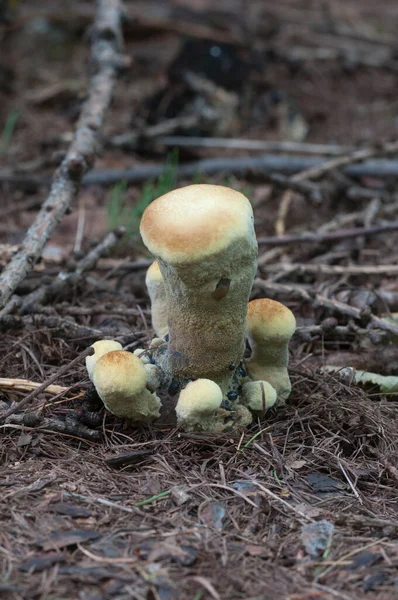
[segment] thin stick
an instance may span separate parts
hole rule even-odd
[[[248,173],[254,173],[257,178],[269,178],[270,174],[281,173],[287,175],[292,175],[306,169],[311,169],[319,166],[325,162],[322,158],[293,155],[283,156],[268,154],[252,157],[214,158],[195,161],[180,165],[176,170],[176,176],[180,179],[193,177],[199,174],[212,175],[224,172],[239,176],[243,176]],[[158,176],[164,171],[164,164],[158,164],[148,165],[137,165],[132,169],[110,169],[92,170],[83,178],[82,185],[100,185],[109,186],[122,181],[130,183],[139,183]],[[398,160],[368,160],[360,165],[350,164],[343,168],[343,173],[350,177],[361,177],[366,176],[384,179],[398,177]],[[21,187],[28,186],[33,189],[48,185],[51,183],[48,177],[42,176],[26,176],[2,171],[0,175],[0,183],[6,183]]]
[[[357,162],[361,162],[377,156],[383,156],[394,153],[398,151],[398,142],[387,143],[380,147],[376,148],[368,148],[351,152],[346,155],[342,156],[326,161],[319,165],[304,170],[296,174],[292,177],[292,181],[297,182],[309,179],[317,178],[335,169],[350,165]],[[294,196],[292,190],[287,190],[283,195],[280,204],[275,229],[277,235],[283,235],[285,231],[285,221],[289,208]]]
[[[281,284],[257,278],[253,284],[268,293],[286,293],[290,295],[294,295],[304,301],[313,304],[314,307],[321,306],[336,313],[342,314],[352,319],[360,320],[365,320],[373,325],[373,327],[386,331],[391,335],[398,338],[398,326],[382,318],[376,316],[371,313],[366,312],[335,299],[328,298],[320,294],[313,295],[298,286]]]
[[[266,495],[282,504],[286,509],[294,513],[303,519],[307,523],[308,521],[313,522],[314,520],[303,513],[298,509],[281,498],[269,490],[264,486],[255,480],[251,482],[261,489]]]
[[[268,246],[282,246],[296,243],[300,244],[305,243],[323,243],[336,241],[364,236],[372,236],[386,233],[398,230],[398,222],[394,222],[388,224],[376,226],[368,227],[353,228],[325,233],[309,232],[298,234],[262,237],[257,240],[259,245]]]
[[[6,418],[23,408],[42,392],[46,390],[49,385],[54,383],[60,377],[70,370],[84,358],[94,353],[94,350],[91,346],[87,348],[69,363],[66,364],[62,367],[38,387],[25,397],[21,402],[4,413],[0,414],[0,423],[4,422]]]
[[[335,265],[296,263],[275,263],[264,265],[261,270],[267,273],[283,273],[285,270],[288,274],[292,272],[306,274],[347,275],[374,275],[385,276],[398,275],[398,265]]]
[[[333,156],[345,154],[354,150],[348,147],[331,144],[316,144],[300,143],[288,141],[276,141],[245,139],[227,138],[217,138],[186,136],[169,136],[165,135],[156,138],[155,142],[162,145],[176,147],[211,148],[230,149],[273,152],[290,152],[314,155],[322,155]]]
[[[25,276],[39,258],[45,245],[63,216],[70,208],[78,192],[84,174],[92,167],[99,144],[99,136],[106,111],[110,103],[117,73],[123,62],[120,52],[122,47],[122,38],[120,26],[121,13],[119,0],[97,0],[97,11],[94,25],[91,58],[93,75],[91,76],[88,96],[77,125],[75,135],[67,154],[56,173],[49,195],[27,233],[18,252],[11,260],[0,277],[0,307],[4,306]]]
[[[44,303],[53,297],[58,296],[63,292],[73,289],[84,272],[93,269],[100,257],[104,254],[118,242],[124,233],[124,228],[119,228],[114,231],[108,233],[102,241],[98,244],[78,262],[74,271],[70,273],[60,272],[55,280],[48,285],[43,285],[26,296],[23,300],[21,313],[32,313],[36,305]]]
[[[25,392],[35,390],[43,384],[25,379],[0,378],[0,389],[11,389]],[[63,393],[71,388],[57,385],[50,385],[45,389],[46,393],[53,395],[57,395]]]

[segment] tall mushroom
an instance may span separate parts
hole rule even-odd
[[[285,305],[270,299],[259,299],[251,301],[248,305],[247,324],[247,333],[252,353],[246,364],[251,378],[257,381],[263,380],[269,382],[277,392],[277,404],[283,404],[291,392],[291,385],[287,369],[289,357],[288,345],[296,327],[296,322],[293,313]]]
[[[171,192],[152,202],[143,213],[140,230],[145,245],[157,259],[164,281],[167,299],[169,338],[168,344],[158,349],[156,359],[165,373],[175,380],[181,380],[205,378],[215,381],[221,388],[224,395],[233,388],[234,369],[240,364],[244,350],[244,338],[247,304],[256,269],[257,244],[253,224],[253,213],[249,200],[239,192],[222,186],[208,185],[191,185]]]

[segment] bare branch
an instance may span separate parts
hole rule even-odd
[[[94,164],[94,160],[99,144],[99,135],[106,111],[110,103],[117,73],[123,63],[123,58],[120,53],[122,48],[122,36],[120,26],[120,0],[97,0],[97,11],[92,34],[91,65],[91,73],[88,97],[77,124],[75,135],[67,154],[56,173],[49,195],[27,233],[18,252],[14,256],[0,277],[0,307],[4,306],[22,280],[40,257],[44,247],[58,223],[70,208],[77,194],[84,175]]]

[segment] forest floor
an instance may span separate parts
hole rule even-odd
[[[189,178],[178,176],[170,152],[174,142],[153,138],[146,128],[170,118],[181,119],[175,133],[205,138],[211,133],[240,140],[291,140],[302,147],[278,157],[309,156],[308,144],[323,144],[349,155],[353,148],[374,148],[374,158],[384,157],[387,142],[397,139],[398,127],[398,8],[396,0],[315,2],[288,0],[272,3],[223,0],[215,9],[208,0],[126,3],[125,54],[130,60],[120,78],[103,129],[104,148],[95,165],[94,179],[83,185],[73,211],[62,219],[40,260],[16,290],[21,302],[7,315],[0,312],[0,378],[18,378],[41,383],[68,364],[96,339],[113,335],[130,348],[147,346],[152,338],[150,308],[144,280],[149,257],[136,232],[144,203],[165,186],[199,181],[231,185],[252,199],[259,245],[259,267],[252,298],[269,296],[288,305],[296,316],[299,329],[291,344],[290,372],[293,389],[287,405],[245,431],[232,431],[219,435],[182,433],[173,420],[173,401],[169,398],[160,421],[137,429],[105,412],[84,415],[85,425],[78,424],[79,407],[90,384],[82,360],[55,381],[68,389],[39,395],[0,425],[0,594],[6,600],[105,600],[109,598],[147,600],[263,600],[391,600],[398,596],[398,397],[373,383],[361,387],[352,380],[353,371],[326,372],[325,366],[347,367],[397,377],[398,252],[396,227],[398,208],[397,177],[354,176],[336,165],[288,198],[294,183],[287,177],[277,183],[266,173],[254,169],[238,175],[227,169],[210,176],[204,171]],[[0,26],[0,267],[9,260],[48,194],[48,180],[64,155],[87,91],[88,30],[94,16],[95,2],[33,0],[19,5],[11,21]],[[74,273],[78,262],[114,227],[128,224],[127,234],[61,292],[48,292],[42,302],[26,301],[35,290],[50,287],[60,273]],[[164,165],[167,157],[169,166],[160,181],[105,185],[95,178],[110,169],[137,169],[150,164]],[[258,150],[198,147],[179,148],[178,165],[197,160],[257,156]],[[180,76],[195,69],[200,51],[210,73],[198,73],[213,85],[205,99]],[[3,382],[0,386],[0,405],[8,410],[28,394]],[[268,245],[276,230],[281,235],[316,234],[317,241]],[[211,39],[211,45],[188,47],[170,70],[186,36],[196,41]],[[203,117],[203,106],[216,111],[219,98],[225,103],[210,126]],[[140,134],[122,149],[118,134]],[[200,119],[186,130],[182,117],[199,115]],[[346,235],[347,229],[365,228],[363,235]]]

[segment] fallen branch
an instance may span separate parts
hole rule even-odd
[[[27,233],[18,252],[12,259],[0,277],[0,307],[4,306],[22,280],[40,257],[43,249],[55,228],[63,216],[69,209],[78,192],[84,174],[92,167],[99,142],[99,136],[106,111],[110,103],[117,73],[123,64],[123,58],[120,53],[122,48],[122,38],[120,26],[121,13],[119,0],[97,0],[97,11],[93,31],[91,58],[92,73],[88,97],[77,124],[75,135],[67,154],[56,173],[49,195]]]
[[[215,158],[199,160],[181,165],[175,170],[178,178],[190,178],[198,174],[211,175],[223,172],[230,173],[240,177],[250,173],[254,173],[258,178],[267,177],[271,174],[280,173],[287,175],[292,175],[301,171],[318,167],[326,162],[321,158],[292,155],[284,156],[268,154],[254,157]],[[83,178],[82,185],[113,185],[122,181],[130,183],[140,183],[149,179],[158,177],[164,170],[164,164],[153,164],[151,165],[138,165],[132,169],[112,169],[92,170]],[[382,179],[398,177],[398,160],[370,160],[357,165],[349,164],[342,171],[349,177],[362,177],[366,176]],[[0,172],[0,183],[5,183],[19,187],[28,187],[33,190],[50,185],[50,178],[40,176],[22,176],[6,172]]]
[[[376,316],[371,313],[370,308],[362,310],[342,302],[335,299],[328,298],[320,294],[312,294],[308,291],[298,286],[281,284],[270,281],[257,278],[253,284],[268,294],[277,295],[282,294],[286,294],[300,299],[311,304],[314,308],[321,307],[349,318],[357,320],[373,327],[387,332],[394,338],[398,338],[398,326],[382,318]]]
[[[174,147],[205,148],[259,151],[288,153],[289,152],[295,152],[301,154],[335,156],[346,154],[354,149],[333,144],[321,144],[301,143],[289,141],[275,141],[233,138],[223,138],[161,135],[154,140],[157,144]]]
[[[130,344],[139,339],[140,334],[132,332],[130,327],[123,323],[123,328],[118,323],[118,327],[95,328],[80,324],[66,318],[54,316],[49,316],[41,314],[36,314],[33,316],[29,315],[20,317],[16,315],[7,315],[1,319],[0,324],[1,331],[31,327],[47,328],[53,332],[58,334],[65,339],[71,340],[75,342],[82,342],[87,343],[90,339],[90,343],[99,339],[113,339],[120,342],[123,345]]]
[[[47,285],[43,285],[26,296],[23,300],[21,310],[21,314],[32,313],[37,305],[43,304],[66,291],[71,291],[81,278],[84,273],[94,268],[99,258],[117,243],[124,234],[124,229],[120,228],[107,234],[104,239],[89,252],[78,262],[74,271],[70,273],[60,272],[55,280]]]
[[[41,386],[42,384],[33,381],[22,379],[4,378],[0,378],[0,389],[5,390],[14,390],[28,392],[35,390]],[[50,385],[46,387],[45,392],[51,395],[56,395],[65,392],[71,388],[57,385]]]
[[[272,264],[264,265],[261,270],[268,273],[282,273],[285,271],[289,273],[294,272],[300,274],[308,273],[313,274],[338,275],[374,275],[385,276],[398,275],[398,265],[337,265],[294,263],[278,263]]]
[[[303,243],[322,243],[331,242],[364,236],[373,236],[398,230],[398,221],[384,225],[369,227],[354,228],[326,233],[308,232],[300,234],[296,234],[258,238],[258,245],[273,246],[271,247],[288,245],[294,243],[302,244]]]
[[[398,152],[398,142],[382,144],[382,146],[363,149],[354,151],[342,156],[323,162],[317,166],[311,167],[296,174],[292,177],[292,184],[309,179],[318,178],[333,170],[367,160],[376,156],[386,156]],[[278,215],[275,226],[275,231],[278,236],[283,235],[285,231],[285,223],[287,214],[294,196],[292,190],[287,190],[282,196],[279,207]]]
[[[0,423],[4,422],[8,417],[29,404],[35,398],[63,375],[70,370],[77,364],[86,357],[94,353],[94,350],[91,346],[87,348],[74,359],[59,369],[44,382],[35,389],[16,405],[4,413],[0,414]]]

